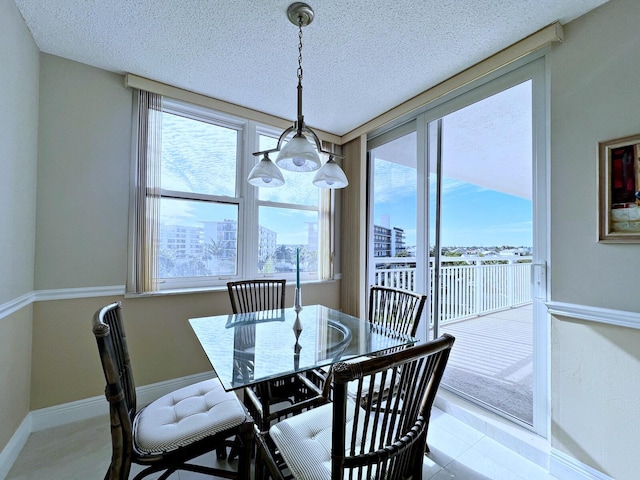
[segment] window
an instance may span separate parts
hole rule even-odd
[[[319,237],[318,232],[320,225],[319,208],[321,191],[311,183],[315,172],[294,172],[283,171],[285,186],[280,188],[266,189],[259,189],[258,202],[259,233],[258,272],[266,274],[295,273],[296,257],[296,249],[300,248],[300,261],[301,279],[318,278]],[[258,133],[259,145],[258,150],[262,151],[275,148],[277,144],[277,137],[266,133]]]
[[[255,188],[246,182],[246,174],[258,160],[250,152],[274,148],[280,133],[265,125],[219,113],[206,108],[141,91],[139,98],[136,166],[133,184],[132,223],[130,245],[130,272],[127,290],[131,293],[147,293],[155,291],[211,287],[224,284],[231,279],[271,276],[293,280],[295,276],[296,252],[299,248],[301,280],[328,279],[330,270],[320,258],[330,258],[331,192],[312,185],[313,173],[284,173],[286,185],[276,189]]]

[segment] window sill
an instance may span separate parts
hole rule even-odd
[[[227,285],[217,285],[210,287],[195,287],[176,289],[169,289],[145,293],[137,293],[125,292],[124,297],[127,298],[142,298],[177,295],[182,295],[205,294],[215,292],[227,292]],[[321,281],[313,281],[301,282],[301,288],[302,288],[308,285],[314,285],[334,283],[339,279],[334,277],[334,279]],[[289,287],[294,288],[296,283],[292,281],[285,284]]]

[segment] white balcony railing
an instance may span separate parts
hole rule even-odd
[[[440,275],[440,318],[442,322],[464,319],[526,304],[531,302],[531,256],[491,256],[489,257],[442,257]],[[396,258],[376,258],[374,284],[415,291],[415,258]],[[430,285],[436,285],[433,265],[433,259],[429,259]],[[432,301],[430,319],[435,318]],[[432,300],[434,291],[430,291]]]

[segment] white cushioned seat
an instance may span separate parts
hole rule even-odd
[[[206,437],[236,426],[246,421],[247,417],[244,408],[234,393],[225,391],[217,378],[191,385],[177,390],[158,399],[151,403],[137,414],[133,427],[133,437],[137,449],[146,454],[158,454],[168,452]]]
[[[331,480],[332,404],[327,404],[286,419],[272,426],[269,431],[270,436],[296,479],[301,480]],[[345,446],[349,449],[354,418],[355,404],[350,400],[347,406],[346,441]],[[360,411],[359,422],[362,426],[366,412],[358,407]],[[361,442],[361,437],[358,437],[357,442]],[[358,428],[358,432],[362,432],[362,428]]]

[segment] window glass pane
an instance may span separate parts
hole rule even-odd
[[[227,275],[235,275],[237,271],[237,246],[238,205],[234,205],[163,198],[160,204],[160,225],[158,252],[159,278],[174,278]]]
[[[163,111],[162,124],[162,155],[161,188],[170,190],[226,196],[235,196],[238,131],[228,128],[169,113]]]
[[[434,290],[439,300],[432,305],[432,317],[438,320],[436,334],[449,333],[456,337],[456,349],[450,357],[442,382],[446,387],[522,423],[534,425],[534,370],[534,325],[531,266],[533,242],[533,179],[534,163],[533,84],[530,80],[465,106],[442,117],[441,133],[440,197],[431,202],[438,214],[439,254],[435,265]],[[493,356],[487,352],[501,352]]]
[[[296,271],[296,248],[300,247],[300,271],[307,273],[307,277],[317,278],[318,258],[318,213],[314,211],[304,211],[292,209],[268,207],[259,207],[259,224],[260,232],[258,262],[259,273],[292,273]]]
[[[285,181],[285,185],[279,188],[259,188],[259,199],[265,201],[315,206],[319,204],[319,188],[313,185],[312,181],[316,171],[310,172],[291,172],[281,168]],[[259,147],[260,151],[271,149],[277,147],[277,139],[264,135],[259,135]],[[275,162],[278,152],[274,152],[268,156]],[[256,161],[261,160],[257,156]]]
[[[259,151],[263,151],[276,148],[277,146],[277,138],[261,134],[260,136],[259,134]],[[275,154],[278,152],[274,152],[274,157],[275,159]]]

